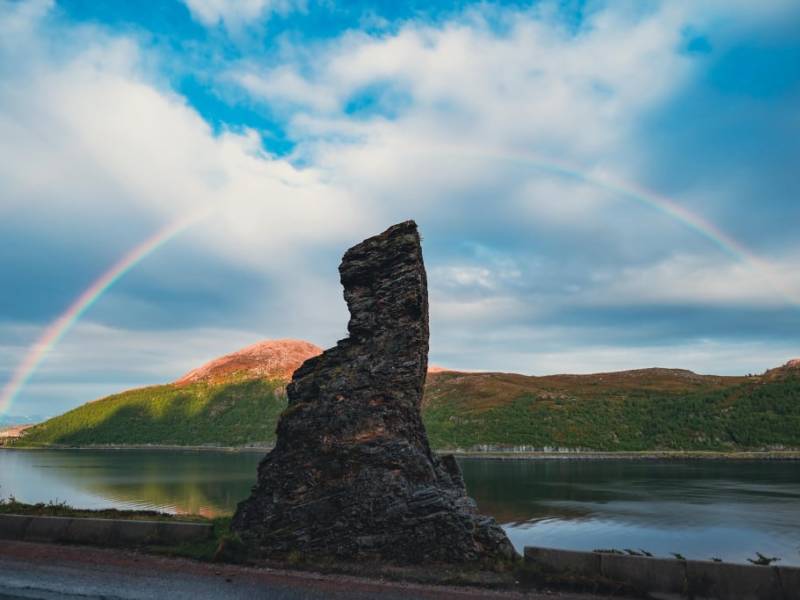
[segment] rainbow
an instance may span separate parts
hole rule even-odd
[[[579,169],[569,163],[542,158],[533,154],[492,150],[475,152],[452,146],[436,146],[436,153],[478,160],[490,159],[500,162],[515,163],[569,179],[573,179],[601,189],[616,196],[643,204],[681,223],[711,242],[729,256],[748,265],[762,280],[789,304],[800,308],[800,294],[784,285],[781,277],[773,265],[759,257],[745,246],[707,220],[667,197],[602,173],[593,173]]]
[[[111,286],[142,260],[180,233],[206,216],[209,211],[203,211],[184,216],[167,225],[133,248],[106,271],[75,299],[63,313],[51,323],[31,346],[9,380],[0,391],[0,416],[9,409],[18,393],[34,373],[45,357],[79,319]]]
[[[606,175],[587,172],[567,163],[541,158],[531,154],[490,151],[470,152],[458,147],[448,146],[429,147],[425,149],[434,151],[437,156],[447,155],[480,160],[493,160],[520,164],[562,177],[574,179],[599,188],[618,196],[646,205],[683,224],[713,243],[730,256],[749,265],[771,287],[792,305],[800,306],[800,296],[784,286],[772,265],[758,257],[745,246],[697,214],[664,196]],[[36,370],[48,353],[87,310],[118,280],[145,258],[171,239],[208,214],[208,210],[171,223],[131,250],[87,288],[43,333],[29,349],[9,381],[0,392],[0,415],[7,411],[19,392]]]

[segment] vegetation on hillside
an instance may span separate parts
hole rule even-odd
[[[526,446],[536,448],[555,447],[605,451],[691,450],[727,451],[773,447],[800,448],[800,369],[770,372],[761,377],[723,377],[701,376],[685,371],[655,369],[598,375],[534,377],[510,374],[444,372],[429,376],[422,414],[433,447],[470,449],[482,445],[501,447]],[[206,445],[237,446],[272,443],[278,417],[286,405],[284,382],[277,380],[252,380],[213,385],[203,383],[186,386],[164,385],[128,391],[80,407],[33,428],[16,444],[28,446],[45,445]]]
[[[251,444],[267,444],[273,442],[277,418],[286,405],[284,382],[272,380],[249,380],[216,386],[200,383],[186,386],[164,385],[131,390],[86,404],[31,428],[16,444],[28,446],[59,444],[74,446],[107,444],[112,445],[210,445],[239,446]]]
[[[469,448],[479,445],[579,448],[603,451],[686,450],[739,450],[781,446],[789,448],[800,448],[800,372],[779,378],[720,378],[690,381],[684,386],[648,386],[645,382],[630,381],[623,385],[618,381],[604,381],[589,377],[566,386],[556,378],[528,378],[498,374],[450,374],[447,380],[434,382],[429,388],[424,416],[429,437],[434,447]],[[464,392],[471,387],[482,391],[479,395]]]

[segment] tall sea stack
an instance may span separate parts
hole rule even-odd
[[[429,330],[427,285],[418,230],[414,221],[405,221],[347,250],[338,270],[349,310],[348,337],[297,369],[287,389],[288,406],[278,421],[276,446],[258,465],[258,480],[249,499],[240,502],[231,527],[238,532],[253,556],[281,558],[295,552],[308,558],[377,559],[398,563],[437,561],[455,563],[512,557],[515,551],[506,536],[492,518],[479,515],[475,503],[467,496],[459,468],[453,456],[437,457],[431,451],[420,412],[427,367]]]

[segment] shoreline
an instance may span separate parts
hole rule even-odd
[[[453,454],[456,458],[471,459],[508,460],[550,460],[587,461],[592,460],[605,461],[646,460],[658,461],[681,460],[713,460],[746,461],[771,460],[796,461],[800,460],[800,451],[732,451],[728,452],[718,451],[653,451],[586,452],[506,452],[436,452],[440,454]]]
[[[747,461],[769,460],[800,461],[800,450],[747,450],[725,451],[661,450],[635,451],[575,451],[555,452],[473,451],[446,449],[434,449],[434,453],[441,455],[451,454],[458,458],[469,460],[476,459],[503,460],[567,460],[571,461],[594,460],[602,461],[625,460],[714,460]],[[175,451],[200,452],[265,453],[271,451],[274,446],[216,446],[198,445],[194,446],[174,445],[97,445],[75,446],[52,445],[46,446],[0,446],[0,451],[5,450],[17,451],[30,450],[135,451]]]

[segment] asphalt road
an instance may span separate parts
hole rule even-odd
[[[38,599],[43,600],[121,600],[144,599],[199,600],[207,598],[226,600],[231,599],[313,600],[320,599],[445,600],[544,598],[554,596],[526,595],[454,588],[433,587],[372,580],[346,576],[328,576],[226,565],[216,565],[180,559],[165,558],[126,551],[70,546],[64,546],[0,540],[0,600]],[[588,600],[587,596],[557,595],[558,600]]]
[[[230,574],[165,572],[147,568],[136,570],[116,565],[111,567],[81,563],[59,563],[46,564],[3,558],[0,562],[0,600],[35,599],[49,600],[62,599],[68,600],[107,599],[137,599],[150,598],[184,600],[196,600],[201,598],[240,599],[269,598],[279,600],[317,599],[347,597],[334,590],[332,594],[321,590],[299,588],[276,582],[260,582],[253,578]],[[374,596],[360,594],[352,597],[367,598]]]

